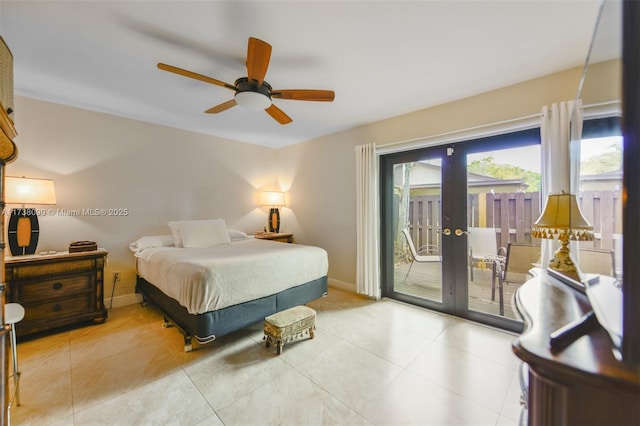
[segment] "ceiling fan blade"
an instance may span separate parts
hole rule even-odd
[[[272,98],[276,98],[293,100],[310,101],[319,101],[330,102],[334,100],[335,96],[334,91],[328,90],[299,89],[298,89],[294,89],[290,90],[272,90],[271,95]]]
[[[288,124],[292,122],[292,119],[285,113],[279,108],[276,105],[273,104],[264,110],[273,118],[278,122],[283,125]]]
[[[216,114],[227,110],[237,105],[237,104],[234,98],[230,100],[223,103],[213,107],[206,110],[205,113]]]
[[[236,91],[235,86],[232,85],[219,80],[190,71],[163,63],[158,63],[157,66],[159,69],[170,72],[180,75],[198,80],[212,84],[224,87]]]
[[[248,79],[257,81],[258,86],[262,84],[269,65],[272,48],[270,44],[256,38],[250,37],[248,43],[247,60],[246,64],[248,73]]]

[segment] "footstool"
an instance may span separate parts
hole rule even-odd
[[[277,346],[277,355],[281,354],[283,349],[284,344],[304,335],[308,334],[311,340],[314,338],[316,312],[310,307],[302,306],[296,306],[266,317],[264,321],[264,340],[266,340],[266,347],[269,348],[273,342]]]

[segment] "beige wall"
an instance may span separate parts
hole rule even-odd
[[[65,250],[71,240],[95,240],[109,251],[105,295],[110,297],[112,271],[121,271],[123,280],[117,285],[115,305],[134,302],[135,275],[133,257],[127,245],[141,235],[168,234],[167,220],[223,217],[231,227],[249,232],[261,229],[266,221],[267,209],[256,207],[256,194],[259,189],[280,187],[288,192],[288,206],[282,210],[282,230],[295,233],[297,242],[324,247],[329,253],[329,277],[334,285],[355,288],[356,225],[355,188],[355,146],[364,143],[388,144],[392,142],[429,136],[536,114],[546,105],[574,98],[581,72],[578,68],[447,104],[382,121],[278,150],[270,149],[20,97],[16,98],[16,125],[20,158],[8,166],[7,174],[55,179],[58,202],[54,210],[127,208],[130,213],[126,217],[45,215],[41,217],[41,236],[38,250]]]
[[[105,295],[110,297],[112,271],[122,272],[122,281],[116,285],[116,296],[133,295],[135,282],[134,259],[127,245],[142,235],[169,234],[166,221],[180,219],[226,218],[227,226],[247,231],[261,230],[266,221],[267,210],[256,206],[257,189],[276,185],[276,154],[274,150],[202,135],[21,97],[16,97],[15,124],[19,134],[16,140],[19,151],[19,159],[7,167],[7,175],[21,175],[54,179],[57,198],[56,213],[40,217],[41,235],[37,250],[65,251],[72,240],[94,240],[109,251]],[[59,210],[96,209],[128,209],[128,216],[67,216]],[[131,297],[120,297],[120,303],[130,302]]]

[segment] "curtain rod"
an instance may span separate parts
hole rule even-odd
[[[382,144],[375,147],[378,154],[390,153],[395,151],[394,147],[405,149],[415,147],[418,143],[421,146],[429,145],[430,140],[434,144],[442,144],[454,142],[466,139],[475,135],[478,131],[490,128],[494,128],[494,133],[503,133],[508,130],[523,130],[537,126],[542,115],[541,113],[471,127],[463,129],[450,131],[427,136],[419,137]],[[621,111],[618,108],[607,108],[614,106],[619,106],[621,101],[616,100],[582,106],[586,117],[591,117],[592,115],[607,114]],[[483,136],[491,136],[491,134],[483,134]]]

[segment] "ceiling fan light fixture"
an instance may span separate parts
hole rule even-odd
[[[270,97],[261,93],[257,92],[249,91],[244,91],[236,93],[235,98],[236,103],[241,106],[248,109],[257,110],[263,110],[269,107],[272,102]]]

